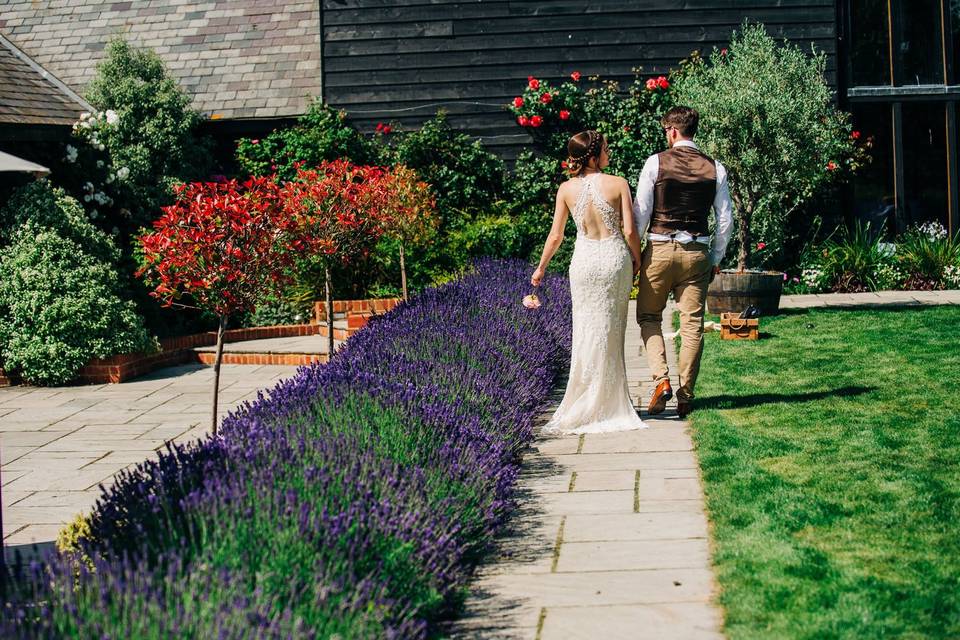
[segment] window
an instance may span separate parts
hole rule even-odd
[[[855,129],[860,131],[861,135],[872,143],[871,154],[872,161],[859,172],[853,185],[854,216],[858,222],[870,225],[871,229],[883,229],[889,237],[895,235],[897,230],[894,164],[893,159],[893,126],[891,105],[870,103],[854,106],[852,113],[852,118]]]
[[[902,212],[901,228],[929,221],[936,221],[948,227],[948,183],[947,166],[946,107],[945,103],[904,103],[902,107],[902,142],[904,195],[901,206]]]
[[[887,85],[891,84],[890,69],[890,59],[889,32],[887,6],[887,0],[851,0],[850,13],[851,26],[850,35],[851,84],[855,86]]]
[[[941,32],[941,0],[900,0],[898,10],[894,8],[894,25],[899,26],[899,33],[895,31],[895,54],[897,58],[894,65],[897,85],[944,84],[943,67],[943,40]]]

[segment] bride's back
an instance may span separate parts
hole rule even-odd
[[[620,229],[620,212],[622,207],[621,198],[620,178],[601,173],[590,173],[573,177],[562,185],[563,199],[577,226],[578,232],[593,240],[601,240],[619,233]]]

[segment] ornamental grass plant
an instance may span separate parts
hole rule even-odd
[[[471,570],[510,510],[521,451],[531,439],[534,418],[570,354],[569,290],[563,278],[550,275],[539,290],[544,306],[528,311],[519,302],[528,289],[528,266],[521,262],[483,261],[468,275],[444,286],[428,290],[375,321],[351,339],[329,364],[309,367],[225,418],[220,437],[170,447],[167,452],[126,472],[101,497],[89,518],[89,532],[76,543],[85,555],[81,561],[63,555],[22,570],[0,626],[3,638],[105,637],[180,638],[422,638],[459,604]]]

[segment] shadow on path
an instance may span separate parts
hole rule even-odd
[[[876,390],[876,387],[856,386],[848,386],[837,389],[821,391],[791,394],[787,393],[769,393],[738,396],[734,395],[722,395],[697,399],[696,404],[696,409],[737,409],[777,403],[795,403],[817,401],[838,397],[842,398],[859,396]]]

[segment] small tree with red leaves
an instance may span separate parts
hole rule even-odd
[[[139,237],[143,252],[143,266],[139,272],[154,289],[151,294],[169,306],[198,307],[216,314],[219,319],[217,337],[211,427],[216,435],[219,379],[224,333],[229,318],[236,313],[252,309],[269,293],[280,290],[289,281],[293,250],[303,248],[294,219],[285,210],[283,192],[271,178],[253,178],[241,184],[234,180],[220,183],[192,183],[176,188],[177,201],[172,205],[163,208],[163,216],[154,222],[154,230]]]
[[[370,248],[389,226],[389,214],[390,182],[388,173],[381,167],[355,165],[344,159],[323,163],[315,169],[299,169],[297,179],[286,184],[284,190],[287,206],[303,244],[306,269],[316,265],[323,269],[325,284],[325,300],[328,329],[328,352],[332,355],[334,350],[331,269],[334,259],[347,262]]]
[[[439,222],[436,212],[436,205],[429,185],[419,179],[415,171],[403,165],[397,165],[385,176],[387,181],[387,198],[385,215],[386,225],[385,233],[398,241],[402,291],[404,300],[408,300],[408,295],[405,258],[405,250],[410,244],[422,244],[435,233]]]

